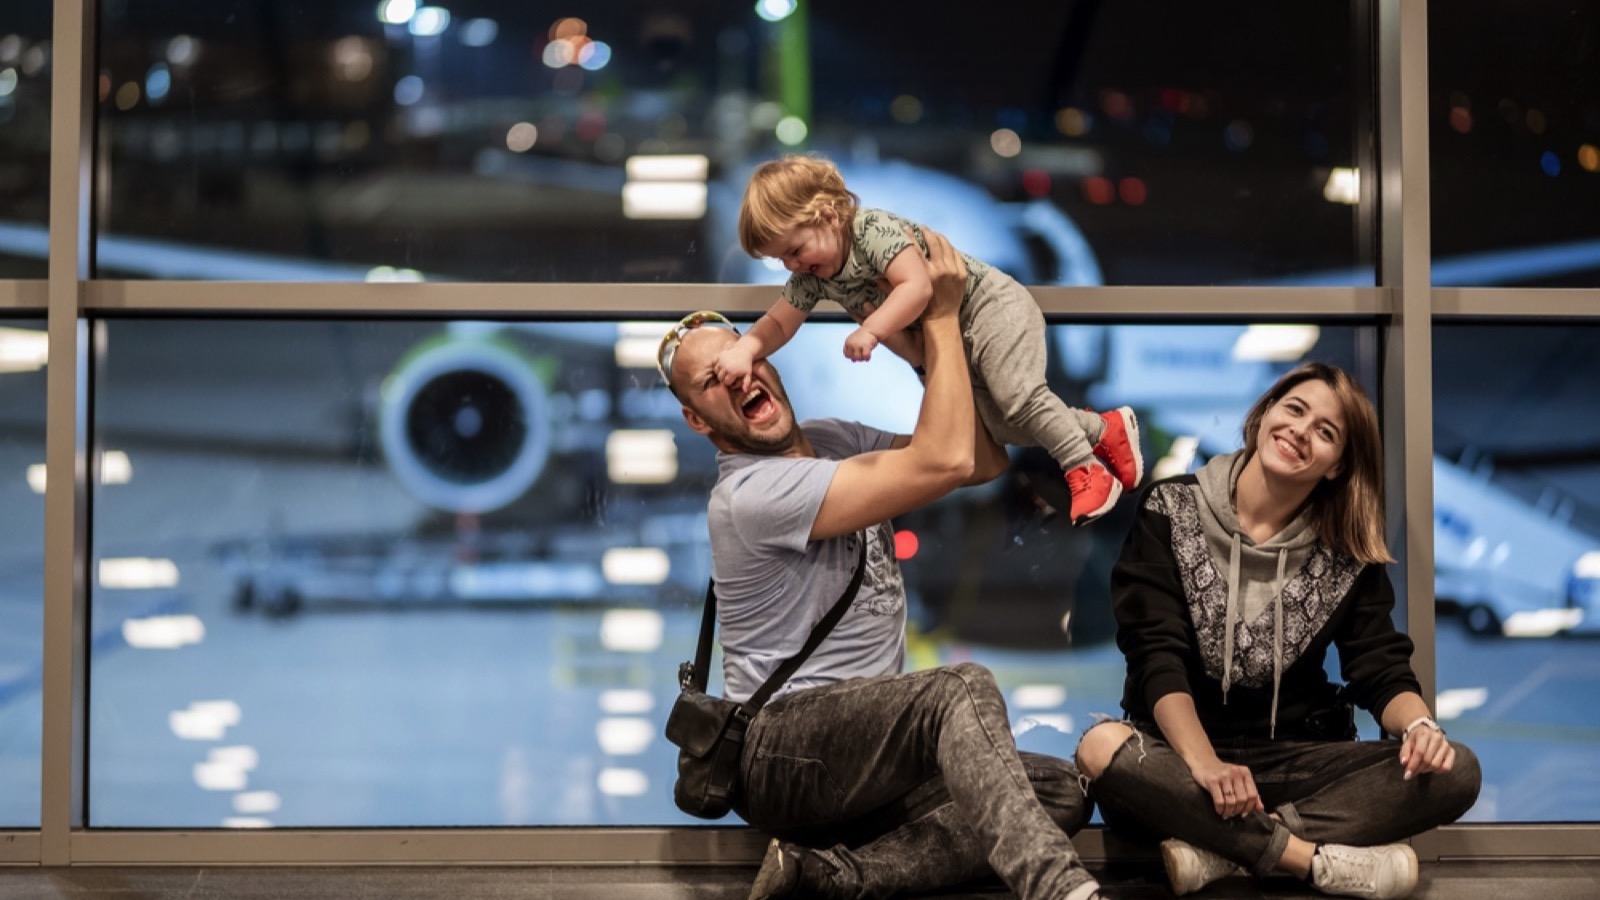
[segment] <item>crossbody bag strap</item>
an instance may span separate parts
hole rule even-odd
[[[860,534],[860,545],[857,565],[850,583],[840,598],[812,630],[806,643],[799,652],[781,665],[762,685],[743,706],[744,711],[752,718],[777,689],[791,677],[817,648],[841,619],[857,594],[864,575],[866,557],[867,531]]]
[[[714,580],[708,582],[698,643],[693,663],[680,664],[679,677],[680,689],[693,689],[701,693],[705,691],[708,679],[713,637],[716,622],[715,613],[716,600]]]

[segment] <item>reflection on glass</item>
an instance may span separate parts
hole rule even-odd
[[[47,244],[52,51],[51,42],[51,0],[8,0],[0,9],[0,279],[45,277],[47,273]]]
[[[0,517],[0,828],[40,826],[41,692],[43,632],[44,479],[46,385],[43,320],[0,320],[0,509],[6,511]]]
[[[1360,235],[1355,177],[1370,139],[1357,108],[1370,91],[1350,5],[1248,1],[1217,8],[1133,0],[1117,3],[923,4],[911,18],[893,8],[832,0],[793,4],[703,4],[687,9],[592,3],[580,19],[508,3],[475,10],[369,0],[226,0],[205,4],[106,4],[101,20],[99,115],[105,150],[97,254],[102,275],[157,278],[681,282],[766,283],[780,276],[740,251],[733,224],[747,175],[757,162],[785,152],[822,152],[839,163],[862,200],[945,231],[955,244],[1029,284],[1373,283],[1369,249]]]
[[[1469,0],[1429,7],[1429,84],[1433,276],[1434,284],[1476,286],[1522,285],[1600,287],[1600,224],[1591,212],[1600,204],[1600,95],[1594,73],[1600,70],[1600,4],[1590,0],[1527,4]]]
[[[1452,325],[1435,328],[1435,457],[1434,471],[1439,715],[1449,729],[1477,750],[1484,767],[1484,788],[1471,817],[1488,821],[1595,821],[1600,799],[1592,774],[1600,763],[1600,712],[1587,700],[1596,686],[1600,628],[1600,367],[1593,352],[1600,326],[1589,324],[1556,326]]]
[[[716,471],[712,446],[687,428],[649,360],[626,347],[668,323],[295,322],[113,319],[98,325],[93,434],[99,460],[121,454],[124,480],[98,479],[94,497],[89,792],[94,827],[192,827],[692,824],[670,803],[675,751],[659,738],[680,662],[692,655],[709,566],[704,507]],[[913,666],[975,658],[992,666],[1015,704],[1024,747],[1065,754],[1090,712],[1115,710],[1123,672],[1107,607],[1107,573],[1133,514],[1129,503],[1093,529],[1069,529],[1052,511],[1067,500],[1056,465],[1041,450],[1018,451],[1010,474],[896,522],[911,602]],[[1076,405],[1137,407],[1152,458],[1174,474],[1235,446],[1245,406],[1278,375],[1306,354],[1348,366],[1373,385],[1369,329],[1299,326],[1296,341],[1265,341],[1247,325],[1112,327],[1054,326],[1052,384]],[[867,373],[839,353],[847,327],[811,324],[776,358],[800,414],[847,416],[902,431],[913,425],[921,390],[909,369],[882,353]],[[525,465],[525,484],[488,504],[478,487]]]

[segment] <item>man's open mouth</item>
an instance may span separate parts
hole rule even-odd
[[[764,388],[755,387],[741,400],[741,411],[747,420],[755,420],[765,418],[774,410],[775,405],[771,397]]]

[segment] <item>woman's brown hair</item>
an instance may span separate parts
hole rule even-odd
[[[1308,499],[1312,523],[1319,537],[1332,548],[1366,564],[1395,562],[1387,550],[1385,534],[1383,468],[1381,438],[1376,411],[1366,392],[1344,370],[1322,363],[1308,362],[1283,375],[1251,408],[1244,423],[1244,458],[1247,462],[1257,450],[1257,437],[1264,414],[1298,385],[1313,379],[1325,383],[1334,395],[1344,418],[1345,445],[1337,475],[1319,482]]]

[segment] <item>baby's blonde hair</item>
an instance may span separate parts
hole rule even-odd
[[[738,224],[739,238],[743,249],[752,257],[761,258],[760,251],[780,235],[796,227],[816,225],[823,220],[825,210],[832,209],[843,224],[852,221],[860,199],[847,189],[839,169],[826,159],[801,155],[788,155],[762,164],[753,172],[742,201]]]

